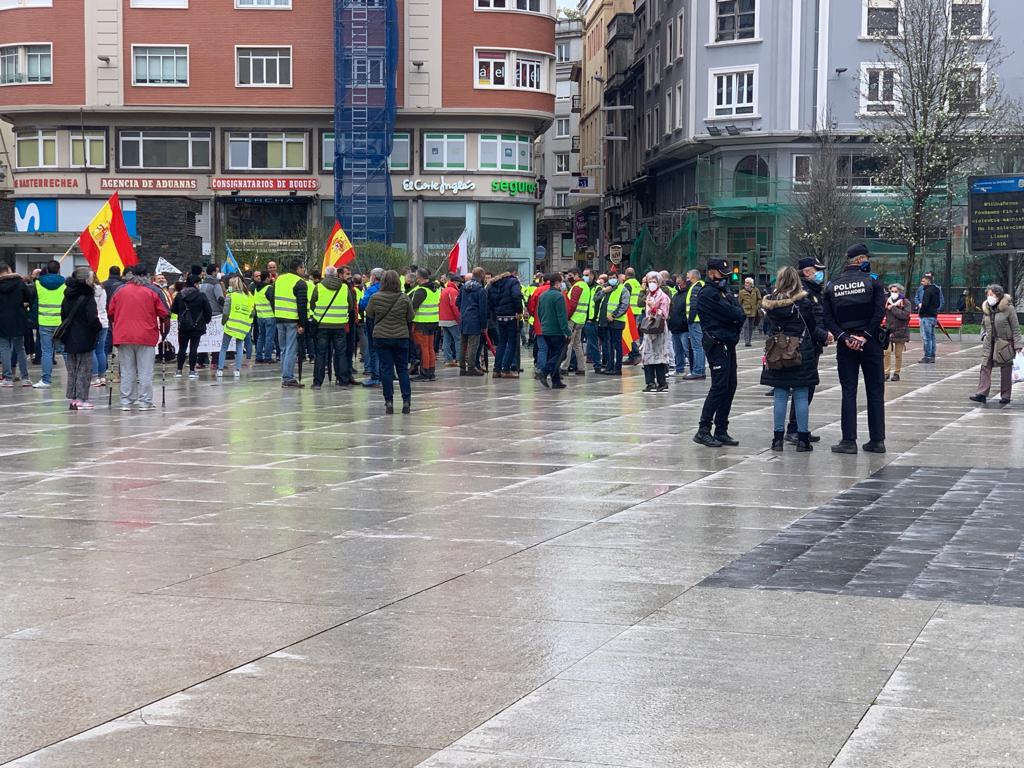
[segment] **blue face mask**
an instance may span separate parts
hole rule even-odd
[[[617,286],[618,282],[617,278],[613,278],[609,279],[608,284],[612,286]]]
[[[814,277],[814,281],[819,284],[823,283],[825,279],[825,273],[819,270],[815,273]]]
[[[589,276],[585,275],[584,277],[583,275],[583,281],[587,284],[589,285],[592,281],[592,280],[591,276]]]
[[[866,262],[861,263],[859,269],[864,273],[871,273],[871,266],[869,261],[864,261]]]

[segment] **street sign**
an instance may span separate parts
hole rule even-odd
[[[546,247],[542,245],[538,245],[535,249],[535,257],[536,261],[540,262],[546,260],[547,251]]]
[[[1024,250],[1024,174],[971,177],[969,181],[969,210],[970,248],[972,252],[1003,252]]]

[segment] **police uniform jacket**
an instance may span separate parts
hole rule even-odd
[[[729,346],[735,346],[738,342],[746,317],[736,297],[727,289],[708,281],[698,293],[696,313],[699,317],[704,336],[709,343],[716,341]]]

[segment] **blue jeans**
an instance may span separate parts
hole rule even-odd
[[[688,333],[689,343],[693,353],[693,358],[692,375],[705,375],[705,352],[703,344],[703,335],[700,323],[690,323]]]
[[[786,430],[787,415],[790,393],[792,393],[797,423],[797,431],[803,433],[809,432],[809,387],[801,387],[790,390],[775,387],[774,392],[774,432],[782,432]]]
[[[13,379],[13,369],[16,362],[18,366],[21,379],[29,379],[26,353],[24,347],[24,337],[0,337],[0,357],[2,361],[3,379]]]
[[[261,317],[257,319],[259,327],[259,334],[256,352],[256,356],[257,360],[271,361],[274,356],[274,343],[277,335],[276,330],[276,319],[272,317],[267,318]]]
[[[39,331],[41,351],[41,356],[42,374],[41,379],[44,383],[51,384],[54,354],[63,352],[63,346],[59,341],[55,341],[53,337],[56,327],[54,326],[40,326]]]
[[[244,341],[244,352],[246,360],[251,360],[253,351],[253,334],[251,329],[246,335]]]
[[[366,367],[369,372],[369,382],[378,382],[380,379],[380,365],[376,342],[373,337],[374,324],[373,320],[367,319],[365,323],[365,331],[367,342],[367,355]]]
[[[924,356],[930,358],[934,358],[936,353],[935,336],[935,330],[937,322],[937,318],[931,317],[920,317],[920,326],[923,342],[924,352]]]
[[[675,359],[675,373],[680,374],[685,373],[686,368],[689,356],[689,337],[687,332],[679,332],[677,333],[672,333],[672,341]]]
[[[281,360],[282,382],[295,381],[295,367],[299,346],[297,330],[297,323],[285,321],[278,324],[276,329],[278,340],[281,350]]]
[[[394,395],[394,379],[397,373],[403,402],[411,400],[411,385],[408,371],[409,365],[409,339],[388,339],[382,338],[373,340],[376,347],[380,369],[380,378],[384,400],[392,403]]]
[[[96,346],[93,353],[94,363],[94,377],[104,377],[107,371],[108,359],[106,348],[106,341],[109,334],[109,328],[101,328],[97,337]]]
[[[235,354],[235,370],[240,372],[242,365],[242,352],[244,343],[244,339],[237,339],[225,333],[222,337],[222,342],[218,357],[218,370],[224,370],[226,359],[226,354],[229,348],[233,343]]]
[[[498,337],[494,363],[494,372],[510,372],[514,370],[518,337],[518,324],[516,319],[510,320],[498,320],[497,325]]]
[[[544,335],[538,335],[535,337],[536,351],[536,370],[543,373],[546,369],[548,350],[547,344]]]
[[[442,332],[442,345],[445,362],[457,362],[461,344],[461,332],[458,325],[453,326],[444,326],[441,328]]]
[[[600,348],[598,326],[594,321],[589,321],[584,324],[584,328],[583,332],[586,345],[586,355],[594,367],[600,366],[601,352]]]

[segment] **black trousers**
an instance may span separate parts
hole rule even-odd
[[[711,384],[701,413],[700,427],[710,429],[713,423],[716,433],[727,431],[731,408],[738,384],[738,372],[735,345],[727,345],[715,342],[705,336],[704,348],[707,362],[711,375]]]
[[[645,384],[648,386],[667,386],[667,376],[668,364],[650,364],[643,367],[645,378]]]
[[[334,327],[319,327],[316,333],[316,353],[314,369],[314,386],[322,386],[326,377],[329,381],[330,375],[329,367],[333,369],[336,380],[341,381],[344,375],[344,383],[348,382],[348,376],[344,374],[346,369],[345,364],[344,351],[347,341],[347,332],[344,328]]]
[[[189,370],[191,372],[195,370],[199,356],[198,351],[199,343],[204,333],[184,332],[179,332],[178,340],[177,367],[178,372],[182,371],[185,360],[187,355],[188,360]]]
[[[857,441],[857,398],[860,375],[863,373],[867,398],[867,404],[869,435],[871,441],[885,441],[885,435],[884,392],[885,394],[883,352],[878,342],[873,338],[869,338],[864,348],[859,351],[852,350],[841,341],[837,346],[837,360],[838,374],[842,390],[842,410],[841,414],[842,436],[844,441]]]

